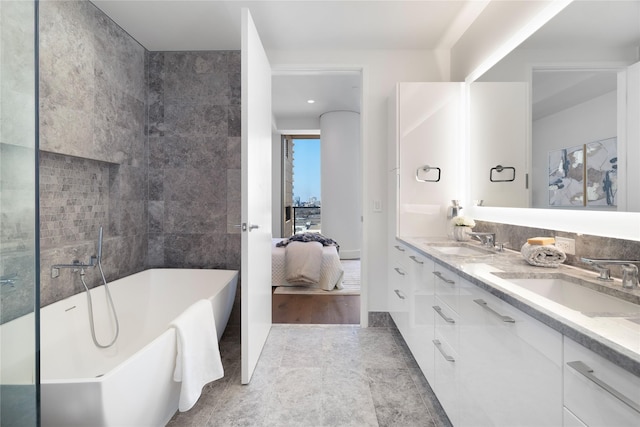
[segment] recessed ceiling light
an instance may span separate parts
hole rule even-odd
[[[311,99],[310,99],[306,101],[308,102],[307,103],[311,104],[315,103],[315,100]]]

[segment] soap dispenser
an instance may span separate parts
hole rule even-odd
[[[464,209],[459,205],[459,200],[452,200],[452,205],[448,207],[447,215],[447,219],[449,220],[460,215],[460,210]]]
[[[450,240],[454,238],[454,226],[451,219],[460,215],[460,212],[463,208],[459,204],[459,200],[451,200],[452,205],[448,207],[447,212],[447,236]]]

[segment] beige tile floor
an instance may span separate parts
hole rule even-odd
[[[449,422],[401,337],[395,328],[385,327],[362,328],[351,325],[274,325],[269,336],[253,377],[249,385],[240,385],[240,337],[238,327],[228,327],[220,343],[226,377],[206,386],[198,403],[190,411],[175,414],[168,427],[197,426],[305,426],[412,426],[431,427],[450,426]]]

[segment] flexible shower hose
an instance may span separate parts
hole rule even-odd
[[[107,348],[112,346],[116,341],[119,335],[119,323],[116,311],[101,264],[101,260],[98,258],[98,265],[105,288],[107,299],[113,313],[115,320],[116,328],[115,335],[112,341],[105,345],[100,344],[96,338],[91,294],[87,285],[84,279],[85,274],[84,269],[80,269],[80,275],[83,286],[84,285],[87,297],[88,305],[90,328],[93,341],[96,346],[100,348]]]

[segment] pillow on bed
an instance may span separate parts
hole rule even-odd
[[[292,242],[286,247],[285,260],[286,278],[287,282],[298,285],[309,286],[314,286],[319,284],[321,274],[322,254],[323,246],[318,242]]]

